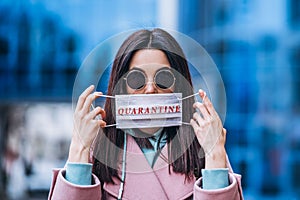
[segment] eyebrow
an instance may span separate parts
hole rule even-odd
[[[146,72],[144,70],[135,66],[128,71],[137,70],[144,72],[145,74]],[[130,68],[130,67],[129,66],[129,68]]]
[[[170,66],[164,66],[160,68],[155,71],[156,74],[158,71],[165,69],[170,70],[173,68]],[[135,66],[133,67],[128,71],[135,70],[137,70],[141,71],[146,74],[146,72],[141,68]]]

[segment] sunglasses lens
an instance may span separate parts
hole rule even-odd
[[[126,81],[127,79],[127,84],[131,89],[138,90],[144,87],[145,83],[146,82],[145,77],[143,73],[139,71],[131,71],[127,76]]]
[[[155,77],[155,81],[157,86],[162,89],[167,89],[173,86],[175,81],[175,78],[173,74],[170,70],[162,70],[158,72]]]

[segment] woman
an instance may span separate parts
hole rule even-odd
[[[128,37],[121,46],[114,60],[108,88],[108,96],[123,94],[127,95],[148,94],[182,93],[182,97],[187,97],[182,103],[183,117],[181,126],[152,127],[120,129],[110,125],[116,124],[115,116],[114,99],[107,98],[104,109],[100,107],[90,110],[93,101],[103,93],[93,92],[94,86],[88,88],[80,95],[74,115],[74,130],[69,152],[69,156],[66,169],[55,170],[49,195],[49,199],[117,199],[243,199],[240,181],[240,175],[234,174],[227,159],[225,148],[226,132],[216,111],[203,90],[199,90],[199,94],[203,101],[194,103],[192,98],[187,98],[193,94],[191,78],[186,59],[177,41],[169,34],[161,29],[137,31]],[[195,112],[196,108],[202,114]],[[92,152],[93,158],[89,158]]]

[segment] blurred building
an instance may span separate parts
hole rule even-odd
[[[224,80],[226,91],[228,107],[225,125],[228,130],[226,147],[234,169],[243,175],[243,186],[246,199],[270,198],[275,199],[295,199],[300,197],[299,176],[299,146],[300,142],[299,121],[299,91],[300,30],[300,2],[296,0],[285,1],[281,0],[273,1],[224,1],[220,0],[208,1],[180,1],[179,22],[179,30],[189,35],[205,47],[217,64]]]
[[[227,113],[225,123],[228,132],[226,146],[233,169],[242,175],[242,183],[246,199],[298,199],[300,195],[300,130],[300,47],[300,0],[267,0],[263,1],[235,0],[173,0],[119,1],[70,1],[23,1],[4,1],[0,3],[0,109],[1,113],[0,128],[0,149],[2,170],[0,176],[0,200],[11,190],[8,183],[12,176],[9,170],[14,160],[20,167],[15,170],[24,170],[15,180],[24,181],[22,174],[27,174],[27,178],[34,178],[34,167],[47,170],[45,166],[60,165],[67,155],[57,153],[57,159],[50,164],[39,160],[46,157],[43,149],[45,140],[49,141],[49,152],[52,145],[58,145],[64,153],[69,141],[67,137],[48,137],[52,131],[66,135],[70,127],[66,126],[57,129],[53,129],[59,122],[52,119],[60,119],[70,126],[69,117],[61,113],[72,113],[71,104],[73,84],[78,69],[84,58],[96,45],[114,34],[133,28],[160,26],[177,30],[193,38],[205,48],[218,66],[225,85],[227,98]],[[25,141],[37,148],[34,158],[40,161],[41,166],[35,166],[27,152],[30,148],[23,149]],[[35,112],[48,113],[40,118],[50,122],[44,126],[47,130],[39,128],[43,120],[34,126],[28,121],[37,120]],[[28,191],[39,189],[24,183],[23,187]],[[47,185],[40,188],[45,189]]]

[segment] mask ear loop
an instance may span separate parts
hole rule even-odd
[[[184,100],[192,97],[198,95],[198,93],[197,93],[190,95],[180,99],[180,100]]]
[[[115,96],[105,95],[100,92],[94,92],[94,95],[101,97],[111,98],[115,98]]]
[[[182,101],[195,96],[199,94],[198,92],[193,94],[180,99],[181,98],[177,98]],[[185,125],[192,125],[188,122],[182,122],[184,121],[180,122]],[[205,92],[203,99],[202,97],[202,100],[203,102],[206,96],[206,94]]]
[[[101,97],[110,98],[115,99],[115,96],[105,95],[100,92],[94,92],[94,95]],[[112,124],[104,126],[104,128],[108,127],[112,127],[118,125],[116,124]],[[99,120],[103,119],[98,115],[95,117]],[[92,109],[95,109],[94,105],[92,103],[91,105]]]

